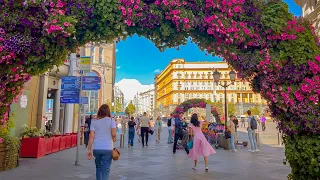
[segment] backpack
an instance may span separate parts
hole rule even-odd
[[[250,119],[251,119],[250,122],[251,128],[252,130],[256,130],[257,128],[257,122],[255,118],[253,117],[255,116],[251,116]]]
[[[171,119],[172,118],[168,119],[167,124],[168,127],[171,127],[172,124]]]

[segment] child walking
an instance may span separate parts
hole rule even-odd
[[[200,156],[202,156],[204,157],[205,165],[205,170],[208,171],[208,156],[209,156],[216,153],[203,134],[201,130],[202,124],[204,122],[200,122],[198,119],[198,115],[197,114],[193,114],[191,118],[191,126],[194,136],[193,142],[193,146],[190,151],[188,155],[188,157],[194,160],[194,165],[193,169],[196,170],[197,166],[197,161]]]

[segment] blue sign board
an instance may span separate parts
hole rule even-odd
[[[101,86],[101,84],[82,84],[82,90],[100,90]]]
[[[97,76],[86,76],[82,77],[82,83],[85,84],[100,84],[101,82],[101,78]]]
[[[81,77],[71,76],[65,76],[63,77],[62,78],[62,84],[76,84],[78,80],[79,82],[80,78]]]
[[[73,90],[80,89],[80,84],[62,84],[61,87],[62,90]]]
[[[80,104],[88,104],[89,100],[88,97],[81,97],[80,100]]]
[[[79,95],[80,97],[80,91],[81,77],[71,76],[64,76],[66,77],[62,77],[61,92],[60,104],[61,103],[65,103],[78,104],[80,100]]]
[[[68,97],[61,97],[60,99],[60,103],[64,103],[69,104],[67,103],[78,104],[79,102],[79,97],[70,97],[72,98]]]

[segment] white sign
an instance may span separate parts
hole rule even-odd
[[[26,108],[28,103],[27,95],[21,95],[20,100],[20,107],[22,108]]]

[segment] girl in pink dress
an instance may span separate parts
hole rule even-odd
[[[203,134],[201,128],[203,123],[198,120],[198,116],[197,114],[193,114],[191,118],[191,127],[194,134],[193,145],[193,146],[188,155],[188,157],[194,160],[194,168],[192,169],[196,170],[197,163],[197,159],[201,156],[205,157],[204,158],[205,164],[206,167],[205,170],[208,171],[208,156],[209,156],[216,153]]]

